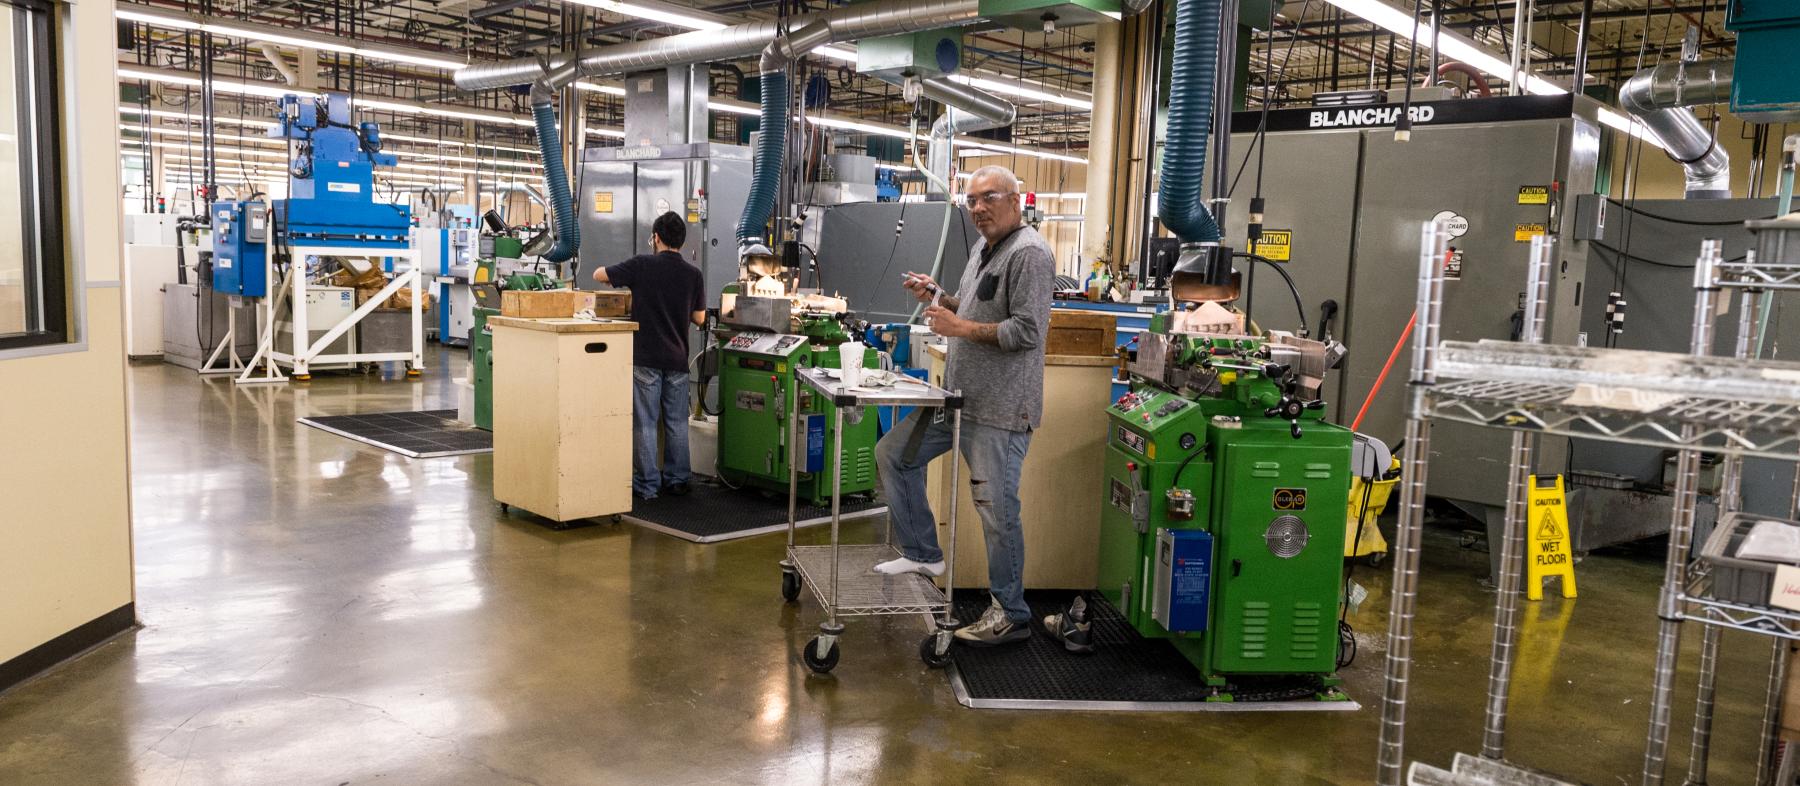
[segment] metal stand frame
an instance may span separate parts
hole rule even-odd
[[[316,246],[302,246],[289,249],[289,261],[279,284],[258,306],[261,334],[255,354],[234,381],[239,384],[285,383],[290,379],[277,368],[277,363],[289,365],[295,378],[308,379],[313,365],[395,361],[407,361],[409,376],[417,375],[424,367],[421,287],[423,274],[418,265],[418,253],[414,248],[382,249]],[[305,259],[309,257],[387,257],[406,262],[406,269],[396,273],[384,288],[331,328],[318,341],[308,342]],[[411,352],[325,354],[327,348],[403,287],[411,289]],[[288,304],[292,344],[289,352],[275,348],[276,322],[283,301]],[[268,280],[274,281],[274,261],[267,262]]]
[[[805,661],[815,672],[826,673],[838,662],[837,642],[846,627],[839,618],[856,616],[941,613],[934,630],[921,645],[921,655],[930,666],[945,665],[954,629],[953,597],[959,493],[958,484],[962,402],[959,394],[914,380],[903,386],[876,390],[846,388],[817,368],[797,371],[798,382],[833,403],[832,486],[830,546],[800,546],[795,543],[799,465],[804,458],[805,435],[799,416],[799,389],[789,398],[788,451],[790,475],[786,558],[780,562],[785,598],[795,601],[801,586],[810,585],[827,618],[819,626],[820,634],[808,642]],[[891,576],[869,570],[874,564],[901,556],[889,537],[879,544],[847,545],[841,543],[842,436],[846,410],[869,406],[904,406],[948,410],[952,426],[948,523],[950,542],[944,551],[947,567],[942,591],[926,576],[914,573]],[[847,559],[859,568],[847,575],[842,569]]]
[[[1704,566],[1690,561],[1701,454],[1718,453],[1725,457],[1721,510],[1741,509],[1742,460],[1749,455],[1795,461],[1800,442],[1800,385],[1791,381],[1798,368],[1759,359],[1762,318],[1774,290],[1800,290],[1800,263],[1778,260],[1759,264],[1754,253],[1741,262],[1725,263],[1719,240],[1705,240],[1695,269],[1695,315],[1685,376],[1671,375],[1668,354],[1541,345],[1555,241],[1534,238],[1525,309],[1524,345],[1507,342],[1440,342],[1443,283],[1441,263],[1449,238],[1432,222],[1422,232],[1416,337],[1389,631],[1389,644],[1377,774],[1380,786],[1400,786],[1407,773],[1404,739],[1431,426],[1436,419],[1514,430],[1505,533],[1503,540],[1482,757],[1503,768],[1506,711],[1518,628],[1518,594],[1523,555],[1526,486],[1535,434],[1591,438],[1677,449],[1679,453],[1670,536],[1658,609],[1660,622],[1642,784],[1663,784],[1682,623],[1691,620],[1705,626],[1688,785],[1706,784],[1720,637],[1726,627],[1775,637],[1767,680],[1757,783],[1772,784],[1776,767],[1794,764],[1774,756],[1788,640],[1800,640],[1800,612],[1707,598]],[[1730,361],[1710,358],[1721,292],[1729,288],[1742,290],[1736,350]],[[1650,396],[1640,406],[1582,403],[1587,388],[1622,389]],[[1800,519],[1799,487],[1790,511]]]
[[[224,375],[239,375],[245,371],[246,365],[236,348],[237,310],[241,307],[242,299],[237,296],[229,296],[227,303],[227,330],[222,339],[204,361],[198,373],[205,376]],[[216,366],[222,355],[226,360],[226,366],[221,368]]]

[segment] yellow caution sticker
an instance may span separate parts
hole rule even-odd
[[[595,191],[593,194],[593,210],[597,213],[613,213],[613,208],[614,196],[613,192],[603,191]]]
[[[696,224],[700,222],[700,216],[698,212],[689,212],[687,215],[687,222]]]
[[[1520,223],[1515,225],[1515,242],[1530,242],[1534,237],[1547,235],[1547,225],[1540,223]]]
[[[1576,581],[1562,475],[1547,476],[1531,476],[1527,493],[1527,579],[1526,586],[1528,600],[1541,600],[1543,596],[1543,579],[1560,576],[1563,598],[1576,598]]]
[[[1550,186],[1520,186],[1518,191],[1517,204],[1522,205],[1549,205]]]
[[[1253,253],[1272,261],[1281,262],[1291,262],[1292,230],[1263,230],[1262,234],[1253,247]]]

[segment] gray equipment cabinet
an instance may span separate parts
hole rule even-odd
[[[1414,312],[1418,225],[1443,213],[1450,213],[1455,263],[1445,283],[1442,336],[1446,340],[1510,339],[1515,334],[1532,234],[1567,237],[1574,227],[1571,194],[1593,193],[1600,136],[1596,101],[1563,95],[1415,102],[1411,142],[1395,142],[1393,127],[1401,107],[1391,104],[1282,110],[1269,113],[1262,155],[1267,230],[1291,231],[1290,260],[1283,263],[1303,295],[1309,330],[1318,331],[1323,300],[1335,300],[1341,306],[1330,332],[1350,349],[1342,373],[1328,380],[1323,395],[1338,422],[1351,423]],[[1586,242],[1562,242],[1549,300],[1547,341],[1572,344],[1577,340],[1588,254]],[[1440,426],[1433,457],[1444,466],[1486,466],[1507,458],[1507,436],[1448,422]],[[1494,520],[1505,499],[1504,479],[1499,473],[1444,471],[1431,474],[1429,492]],[[1292,298],[1275,272],[1242,262],[1253,318],[1265,328],[1292,329],[1296,318]],[[1359,430],[1395,444],[1404,432],[1406,389],[1404,351],[1369,408]],[[1234,114],[1230,166],[1235,170],[1251,148],[1262,116],[1254,111]],[[1247,172],[1228,208],[1227,231],[1241,232],[1246,223],[1255,174]],[[1543,466],[1562,466],[1567,441],[1545,438],[1538,454]],[[1245,238],[1227,236],[1226,243],[1244,251]]]
[[[746,147],[704,143],[585,148],[575,198],[580,216],[582,237],[575,286],[585,289],[606,288],[592,280],[593,270],[648,252],[652,221],[665,212],[676,212],[688,221],[688,238],[681,254],[703,271],[708,306],[718,306],[720,289],[738,278],[736,227],[747,199],[752,170],[751,151]]]

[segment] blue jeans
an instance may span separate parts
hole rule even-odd
[[[691,478],[687,426],[689,399],[689,378],[688,373],[634,366],[634,468],[632,485],[634,493],[644,498],[654,497],[665,486],[688,483]],[[663,450],[660,471],[657,453],[659,423],[662,430]]]
[[[964,419],[961,437],[961,452],[969,468],[969,491],[984,530],[988,558],[990,591],[1012,621],[1025,624],[1032,616],[1023,596],[1023,544],[1018,491],[1022,465],[1030,443],[1031,432],[1015,432],[973,423]],[[928,506],[925,487],[927,464],[951,448],[951,426],[947,417],[941,422],[930,422],[936,410],[916,410],[878,442],[876,455],[882,486],[887,497],[890,517],[903,557],[921,562],[937,562],[944,558],[938,543],[936,518]]]

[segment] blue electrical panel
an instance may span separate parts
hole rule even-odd
[[[1784,123],[1800,120],[1800,79],[1795,78],[1795,51],[1800,48],[1800,3],[1793,0],[1730,0],[1726,27],[1738,35],[1736,50],[1732,96],[1732,111],[1747,121],[1761,123]]]
[[[1171,633],[1199,632],[1208,629],[1213,542],[1211,533],[1201,530],[1164,530],[1158,530],[1158,536],[1153,593],[1153,618]]]
[[[265,297],[267,288],[267,245],[269,233],[268,205],[260,201],[239,202],[233,201],[215,202],[211,212],[212,239],[214,248],[212,259],[212,288],[223,294],[246,297]]]
[[[814,413],[800,416],[804,423],[805,445],[805,461],[800,470],[805,472],[814,473],[822,472],[825,465],[825,414]]]

